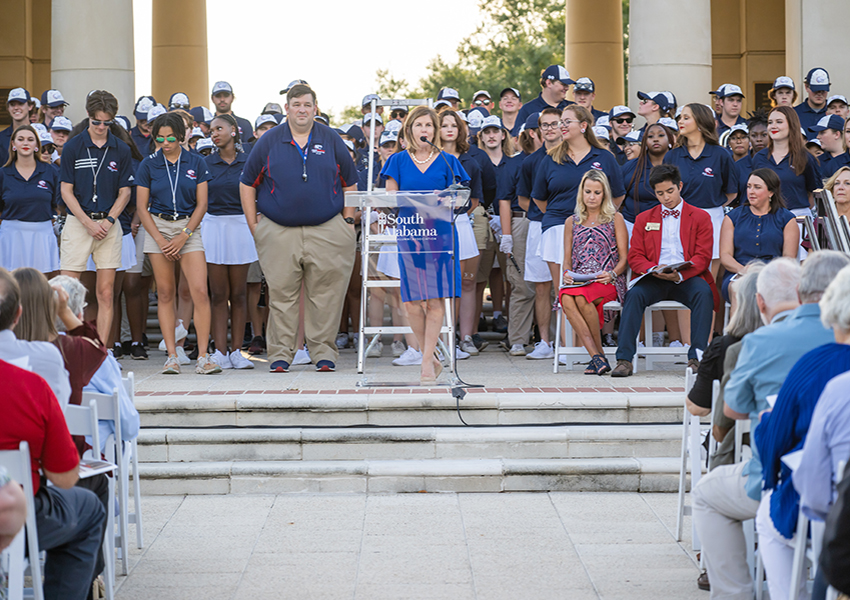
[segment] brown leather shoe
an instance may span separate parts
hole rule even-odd
[[[627,377],[633,374],[632,362],[625,360],[618,360],[616,366],[611,373],[611,377]]]
[[[698,578],[697,583],[699,589],[705,591],[710,591],[710,584],[707,573],[704,570]]]
[[[691,369],[692,370],[694,374],[696,374],[699,368],[700,362],[699,360],[695,359],[689,359],[688,362],[687,367]]]

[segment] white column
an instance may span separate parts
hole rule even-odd
[[[135,100],[133,20],[132,0],[52,0],[52,13],[51,78],[53,88],[59,89],[70,104],[65,113],[75,123],[86,117],[85,108],[86,95],[93,89],[107,90],[116,96],[119,102],[119,114],[131,116]]]
[[[711,86],[712,53],[711,48],[711,0],[632,0],[630,4],[629,39],[629,78],[628,105],[637,111],[639,101],[636,95],[638,91],[673,91],[680,107],[691,102],[705,102]]]
[[[805,97],[804,78],[808,71],[815,67],[823,67],[828,71],[832,85],[830,93],[846,94],[850,80],[850,61],[846,60],[847,47],[846,36],[846,24],[850,18],[850,3],[846,0],[785,0],[786,74],[794,79],[801,97]]]

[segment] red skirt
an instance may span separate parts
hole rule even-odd
[[[617,299],[617,290],[615,285],[595,282],[588,285],[574,288],[562,288],[559,292],[559,302],[564,295],[575,296],[583,296],[590,304],[600,299],[602,300],[597,306],[601,328],[604,324],[603,308],[606,303]]]

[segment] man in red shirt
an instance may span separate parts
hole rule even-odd
[[[78,479],[79,455],[70,435],[60,406],[49,386],[40,376],[0,361],[0,450],[16,450],[21,441],[27,441],[30,449],[39,548],[47,552],[44,581],[44,596],[46,600],[84,600],[89,596],[104,530],[106,513],[102,503],[93,492],[76,486]],[[20,294],[17,284],[7,271],[0,269],[0,330],[13,327],[19,316]],[[49,488],[45,479],[53,484]]]

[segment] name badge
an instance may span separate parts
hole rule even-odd
[[[659,223],[654,223],[648,222],[645,227],[646,231],[657,231],[661,230],[661,224]]]

